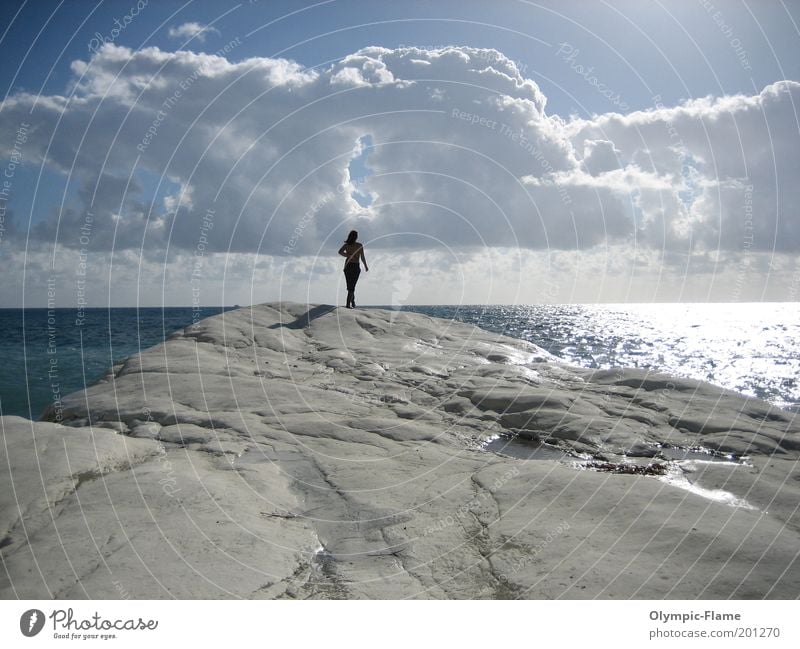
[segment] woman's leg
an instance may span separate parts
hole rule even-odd
[[[352,282],[351,303],[351,308],[356,308],[355,299],[355,290],[360,274],[360,265],[354,264],[355,268],[353,272]]]
[[[355,264],[348,264],[344,269],[347,287],[347,308],[355,308],[354,293],[355,288],[360,272],[360,267]]]

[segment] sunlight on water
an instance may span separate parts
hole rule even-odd
[[[554,305],[486,306],[428,306],[403,308],[436,316],[452,318],[534,343],[571,364],[602,369],[618,366],[651,368],[671,374],[710,382],[752,396],[764,399],[781,407],[796,409],[800,406],[800,309],[796,303],[741,303],[729,304],[693,303],[687,304]]]

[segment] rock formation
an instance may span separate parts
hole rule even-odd
[[[63,410],[35,423],[15,416],[0,419],[4,471],[0,478],[0,591],[3,597],[42,598],[794,598],[800,595],[800,470],[800,429],[792,413],[708,384],[630,369],[595,371],[566,366],[536,346],[462,324],[406,312],[343,309],[282,303],[243,308],[204,320],[115,367],[102,382],[63,399]]]

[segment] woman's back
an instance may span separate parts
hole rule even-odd
[[[350,244],[344,244],[343,248],[346,257],[345,266],[352,264],[358,264],[360,255],[362,248],[362,244],[357,242]]]

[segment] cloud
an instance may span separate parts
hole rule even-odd
[[[194,39],[201,43],[205,42],[206,37],[210,33],[220,34],[219,30],[213,27],[196,22],[187,22],[175,27],[169,27],[168,36],[173,39],[179,40],[188,39]]]
[[[759,94],[699,98],[675,107],[663,107],[656,96],[653,110],[633,112],[627,115],[609,114],[590,120],[573,120],[566,128],[574,145],[596,137],[613,142],[618,152],[619,164],[628,167],[636,166],[646,173],[667,179],[674,189],[670,193],[662,191],[642,203],[641,226],[652,245],[691,245],[707,250],[741,251],[747,249],[766,251],[797,252],[800,248],[800,222],[796,206],[800,197],[800,186],[791,180],[800,172],[800,160],[796,154],[800,140],[796,107],[800,98],[800,84],[794,81],[781,81],[765,87]]]
[[[606,140],[584,140],[583,166],[591,175],[596,176],[604,172],[608,172],[616,169],[620,167],[619,157],[620,151],[616,149],[613,142]]]
[[[800,99],[800,83],[781,81],[752,96],[707,97],[664,108],[656,97],[651,110],[567,120],[546,114],[546,96],[501,53],[458,46],[438,49],[368,47],[322,69],[309,69],[286,59],[250,58],[235,63],[220,55],[146,48],[136,51],[107,43],[87,61],[74,61],[69,94],[42,96],[18,93],[2,102],[0,132],[9,142],[21,120],[31,124],[25,151],[25,165],[41,165],[71,176],[64,207],[40,214],[30,229],[31,241],[80,249],[80,228],[88,211],[94,215],[90,247],[99,253],[129,250],[164,260],[194,255],[204,236],[204,254],[268,255],[277,265],[303,256],[328,255],[350,228],[357,228],[373,250],[430,251],[444,261],[458,252],[489,248],[538,251],[652,250],[663,265],[692,256],[721,263],[744,253],[800,251],[798,124],[795,107]],[[351,177],[350,163],[370,136],[366,178]],[[28,228],[16,218],[6,224],[6,242],[26,236]],[[184,30],[202,33],[203,25],[187,23],[171,31]],[[354,194],[372,198],[365,207]]]

